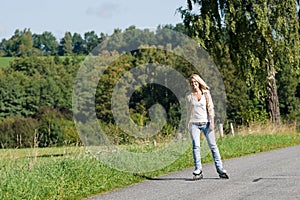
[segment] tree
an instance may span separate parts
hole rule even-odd
[[[28,115],[29,113],[23,108],[24,102],[25,104],[26,94],[22,84],[26,83],[29,79],[21,73],[19,72],[15,72],[17,73],[7,74],[2,74],[0,80],[0,100],[1,98],[0,107],[0,119],[2,119],[9,116],[17,116]]]
[[[4,56],[8,56],[10,57],[14,55],[13,48],[12,50],[13,42],[10,40],[3,39],[0,46],[0,50]]]
[[[80,34],[76,33],[74,33],[72,39],[72,41],[73,53],[77,55],[84,54],[85,52],[84,45],[84,41],[81,36]]]
[[[56,41],[56,37],[50,32],[49,32],[46,31],[41,34],[33,34],[33,44],[34,48],[41,50],[42,54],[45,55],[55,55],[57,54],[58,42]]]
[[[64,56],[68,56],[72,55],[72,36],[70,32],[66,32],[63,38],[61,39],[59,49],[59,55]]]
[[[13,36],[8,40],[3,39],[1,43],[1,47],[2,51],[4,51],[5,56],[29,56],[33,54],[33,45],[32,34],[30,30],[25,28],[22,32],[18,29],[17,28]]]
[[[94,31],[89,31],[91,32],[87,32],[84,34],[84,38],[86,49],[86,54],[90,53],[99,43],[99,39],[97,35]]]
[[[222,1],[192,0],[188,0],[188,9],[179,8],[187,28],[190,35],[198,39],[199,43],[205,47],[215,59],[219,67],[224,66],[221,56],[227,57],[229,62],[235,67],[239,77],[247,83],[247,94],[251,101],[250,108],[255,109],[248,114],[257,113],[263,117],[265,109],[269,115],[269,120],[276,124],[280,124],[280,120],[279,101],[277,92],[276,71],[281,71],[288,65],[294,69],[299,61],[299,54],[297,50],[299,46],[298,27],[295,2],[291,0],[282,2],[274,0],[248,1],[242,1],[226,0]],[[278,55],[284,49],[289,49],[289,57],[295,59],[283,60]],[[260,117],[253,118],[248,116],[253,119],[260,119]],[[292,89],[294,95],[296,90]],[[220,71],[225,72],[221,68]]]
[[[23,33],[22,31],[19,40],[19,44],[17,56],[28,56],[32,55],[33,47],[32,33],[31,33],[30,29],[24,29]]]

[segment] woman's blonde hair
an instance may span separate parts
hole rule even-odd
[[[200,89],[204,90],[208,90],[209,88],[203,79],[197,74],[192,74],[190,77],[190,82],[191,80],[191,79],[195,79],[199,84]]]

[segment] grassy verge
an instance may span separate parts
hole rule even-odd
[[[145,174],[134,174],[117,171],[106,166],[85,153],[85,149],[81,147],[71,147],[67,148],[31,149],[9,150],[0,150],[0,175],[1,179],[0,186],[0,199],[80,199],[136,183],[144,180],[148,177],[153,177],[187,168],[192,167],[192,160],[191,151],[189,150],[171,165],[161,170]],[[225,159],[247,155],[300,144],[300,134],[284,135],[285,134],[275,135],[266,134],[262,135],[238,135],[234,137],[226,137],[218,140],[218,144],[223,158]],[[210,154],[202,160],[205,163],[213,162]]]

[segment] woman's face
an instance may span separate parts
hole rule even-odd
[[[190,81],[191,86],[194,90],[199,89],[199,84],[193,77]]]

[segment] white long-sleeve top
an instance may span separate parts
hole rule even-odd
[[[211,96],[209,90],[202,90],[203,94],[199,102],[193,93],[194,92],[190,92],[186,95],[187,109],[187,125],[192,122],[213,122],[214,118],[214,107]]]
[[[198,101],[197,97],[194,95],[193,94],[190,103],[193,109],[191,109],[190,114],[190,118],[189,122],[209,122],[208,115],[206,107],[206,100],[204,96],[205,95],[202,95],[200,100]]]

